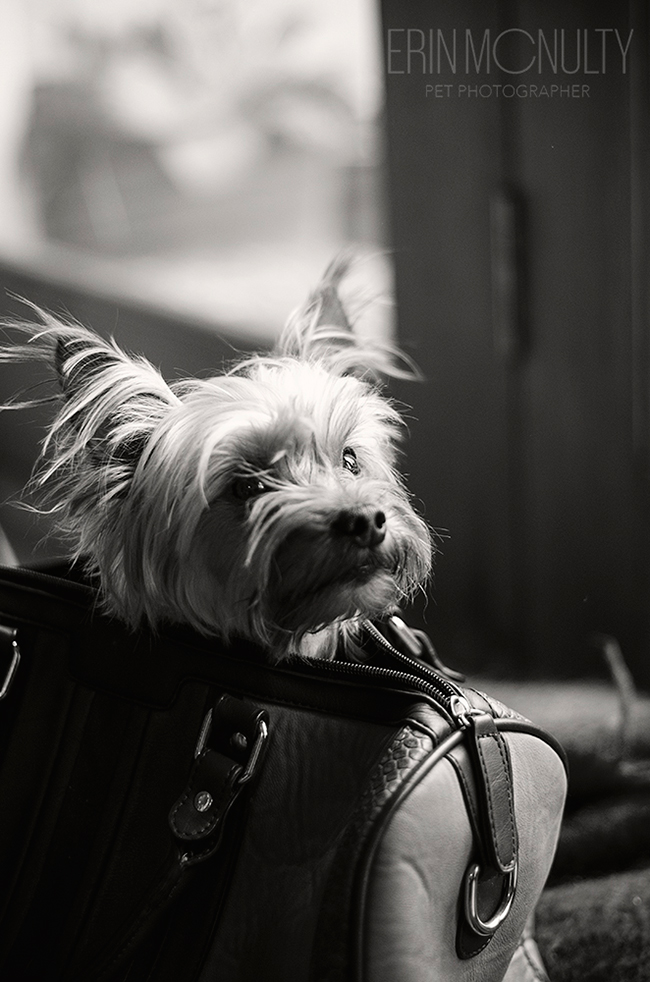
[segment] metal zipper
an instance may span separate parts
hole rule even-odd
[[[304,659],[297,659],[304,668],[312,671],[324,671],[328,674],[342,676],[352,676],[362,679],[397,683],[421,693],[431,699],[453,725],[463,729],[469,727],[469,716],[475,711],[458,685],[445,678],[432,667],[401,651],[391,644],[371,621],[363,621],[363,628],[374,641],[398,663],[409,670],[405,671],[360,663]],[[87,594],[92,592],[92,587],[74,580],[67,580],[39,570],[29,569],[20,572],[26,572],[35,585],[39,583],[60,587],[62,582],[74,593]]]
[[[343,676],[351,676],[362,679],[397,683],[428,696],[443,713],[449,721],[457,727],[463,729],[469,725],[469,717],[474,711],[460,687],[443,677],[434,669],[420,662],[394,647],[369,620],[362,625],[372,639],[397,662],[410,670],[391,669],[362,663],[301,659],[301,665],[307,666],[313,671],[324,671],[328,674]]]

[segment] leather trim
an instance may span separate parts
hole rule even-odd
[[[439,762],[445,758],[451,750],[463,743],[463,731],[455,731],[448,736],[434,749],[421,767],[405,781],[374,822],[358,863],[356,881],[354,889],[352,917],[353,923],[354,952],[351,960],[354,982],[365,982],[365,962],[364,957],[367,914],[367,905],[371,868],[390,818],[413,790]]]
[[[469,746],[476,763],[477,776],[481,782],[484,793],[479,796],[479,807],[482,814],[482,836],[488,864],[502,874],[512,871],[517,861],[517,833],[514,808],[511,767],[507,743],[497,728],[491,715],[486,713],[470,717],[470,726],[468,730]]]
[[[309,978],[314,982],[323,980],[348,978],[350,965],[354,963],[354,949],[359,931],[358,918],[349,915],[351,911],[360,912],[359,903],[354,899],[359,890],[356,881],[359,868],[364,868],[368,837],[379,827],[383,827],[385,809],[391,810],[404,784],[416,780],[434,755],[438,759],[438,752],[429,736],[415,732],[407,725],[398,732],[374,769],[366,785],[363,795],[350,819],[331,866],[323,897],[316,933]]]
[[[516,718],[507,717],[495,719],[496,727],[501,731],[507,731],[525,733],[535,736],[544,742],[553,749],[562,762],[565,772],[568,777],[569,767],[568,760],[566,752],[561,744],[554,736],[544,729],[529,721],[522,717]]]

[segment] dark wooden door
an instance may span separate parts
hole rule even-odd
[[[384,0],[389,184],[396,274],[400,342],[410,349],[428,377],[425,387],[402,387],[398,395],[415,408],[408,459],[412,487],[425,502],[428,521],[449,531],[439,555],[433,598],[425,614],[432,633],[468,663],[549,674],[600,671],[589,641],[594,630],[617,635],[639,681],[650,682],[648,639],[648,451],[647,266],[648,101],[645,81],[647,34],[642,7],[599,2],[431,3]]]

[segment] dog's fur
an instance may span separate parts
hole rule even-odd
[[[337,291],[346,263],[334,263],[306,306],[290,320],[274,352],[244,360],[222,375],[167,383],[146,359],[132,356],[88,330],[40,312],[41,324],[13,324],[21,338],[0,348],[0,361],[37,360],[49,363],[58,375],[60,407],[47,437],[35,479],[77,558],[98,578],[105,605],[131,627],[147,621],[154,629],[166,622],[187,623],[206,635],[247,637],[267,647],[275,660],[289,653],[331,656],[339,638],[352,638],[362,618],[386,616],[424,584],[430,571],[432,547],[429,529],[415,513],[395,465],[397,439],[403,426],[397,410],[379,391],[378,374],[403,374],[405,361],[387,348],[360,341],[350,328]]]

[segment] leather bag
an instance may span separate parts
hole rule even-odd
[[[159,635],[131,632],[97,612],[96,595],[88,585],[41,572],[0,570],[0,978],[13,982],[406,982],[532,979],[525,930],[553,860],[566,788],[563,754],[550,736],[491,698],[463,686],[440,669],[423,638],[396,622],[368,626],[356,661],[293,661],[273,667],[256,647],[243,641],[229,649],[178,627]]]

